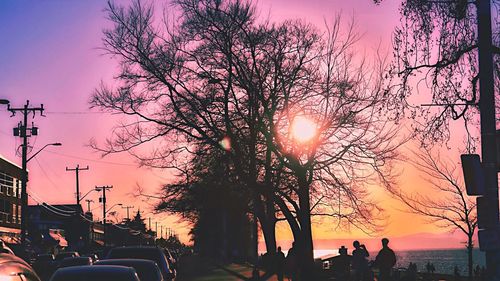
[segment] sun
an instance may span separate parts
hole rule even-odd
[[[307,142],[309,141],[316,135],[317,131],[317,124],[313,121],[303,116],[298,116],[293,119],[291,130],[292,136],[299,142]]]

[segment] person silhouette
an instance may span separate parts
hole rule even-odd
[[[289,274],[290,280],[294,281],[297,280],[298,272],[298,259],[296,243],[294,241],[291,248],[288,251],[285,262],[286,262],[286,266],[288,274]]]
[[[285,256],[283,252],[282,251],[281,247],[278,247],[277,250],[275,257],[275,270],[277,275],[278,281],[283,281],[284,270],[285,260]]]
[[[396,257],[394,251],[388,247],[389,240],[387,238],[383,238],[381,242],[382,242],[382,249],[381,249],[376,257],[375,262],[376,266],[378,267],[380,271],[378,280],[383,281],[385,281],[390,280],[392,267],[396,264]]]
[[[333,273],[333,274],[337,279],[335,280],[348,280],[350,275],[350,272],[352,256],[350,256],[349,257],[347,248],[345,246],[341,246],[339,249],[339,255],[332,258],[332,265],[331,269]]]
[[[360,244],[361,243],[357,240],[353,242],[354,249],[355,248],[352,252],[352,268],[354,275],[354,280],[357,281],[361,281],[365,280],[368,275],[368,262],[367,258],[369,254],[364,245]]]

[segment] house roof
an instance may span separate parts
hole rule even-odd
[[[16,164],[8,160],[1,155],[0,156],[0,170],[2,170],[8,174],[18,179],[21,179],[22,175],[22,168]]]

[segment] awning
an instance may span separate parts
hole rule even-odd
[[[67,247],[68,246],[68,242],[67,241],[61,234],[57,232],[49,231],[49,235],[50,237],[58,242],[59,246],[63,247]]]
[[[104,242],[99,240],[93,240],[92,242],[100,246],[104,246]]]

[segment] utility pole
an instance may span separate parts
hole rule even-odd
[[[87,202],[88,210],[87,212],[90,213],[90,203],[93,202],[94,202],[94,201],[90,199],[86,199],[85,201]]]
[[[18,127],[13,129],[14,136],[18,136],[22,138],[22,167],[21,192],[21,244],[25,245],[28,223],[27,208],[28,204],[27,183],[28,179],[27,164],[28,160],[27,156],[28,138],[29,137],[38,135],[38,129],[32,122],[32,127],[28,129],[28,115],[33,112],[33,118],[38,110],[40,116],[44,116],[43,114],[44,108],[42,103],[39,107],[30,107],[28,99],[25,105],[20,108],[11,108],[9,103],[7,110],[12,113],[11,117],[15,115],[19,111],[23,116],[23,121],[18,124]]]
[[[158,235],[158,222],[155,222],[155,235],[156,239],[158,237],[157,233]]]
[[[81,168],[80,169],[79,164],[77,164],[76,168],[70,169],[67,167],[66,166],[66,171],[75,171],[76,177],[76,201],[77,205],[80,205],[80,200],[79,183],[79,171],[85,170],[89,170],[89,168],[88,164],[86,168]]]
[[[102,196],[100,199],[103,205],[103,238],[104,246],[106,246],[106,191],[114,187],[112,186],[96,186],[95,189],[97,191],[102,191]]]
[[[160,238],[163,238],[163,225],[160,226],[161,230],[161,234]]]
[[[129,214],[129,210],[130,208],[134,208],[134,206],[122,206],[122,209],[127,209],[127,221],[130,221]]]
[[[480,100],[479,105],[480,111],[481,133],[481,144],[482,164],[485,182],[485,191],[483,196],[477,197],[478,224],[479,231],[478,235],[481,250],[486,252],[486,263],[488,274],[487,280],[500,280],[500,241],[499,212],[498,189],[496,134],[496,123],[493,66],[492,43],[491,10],[491,5],[490,0],[482,0],[478,2],[477,10],[478,32],[479,85],[480,93]]]
[[[151,217],[148,218],[149,222],[149,228],[151,231]]]

